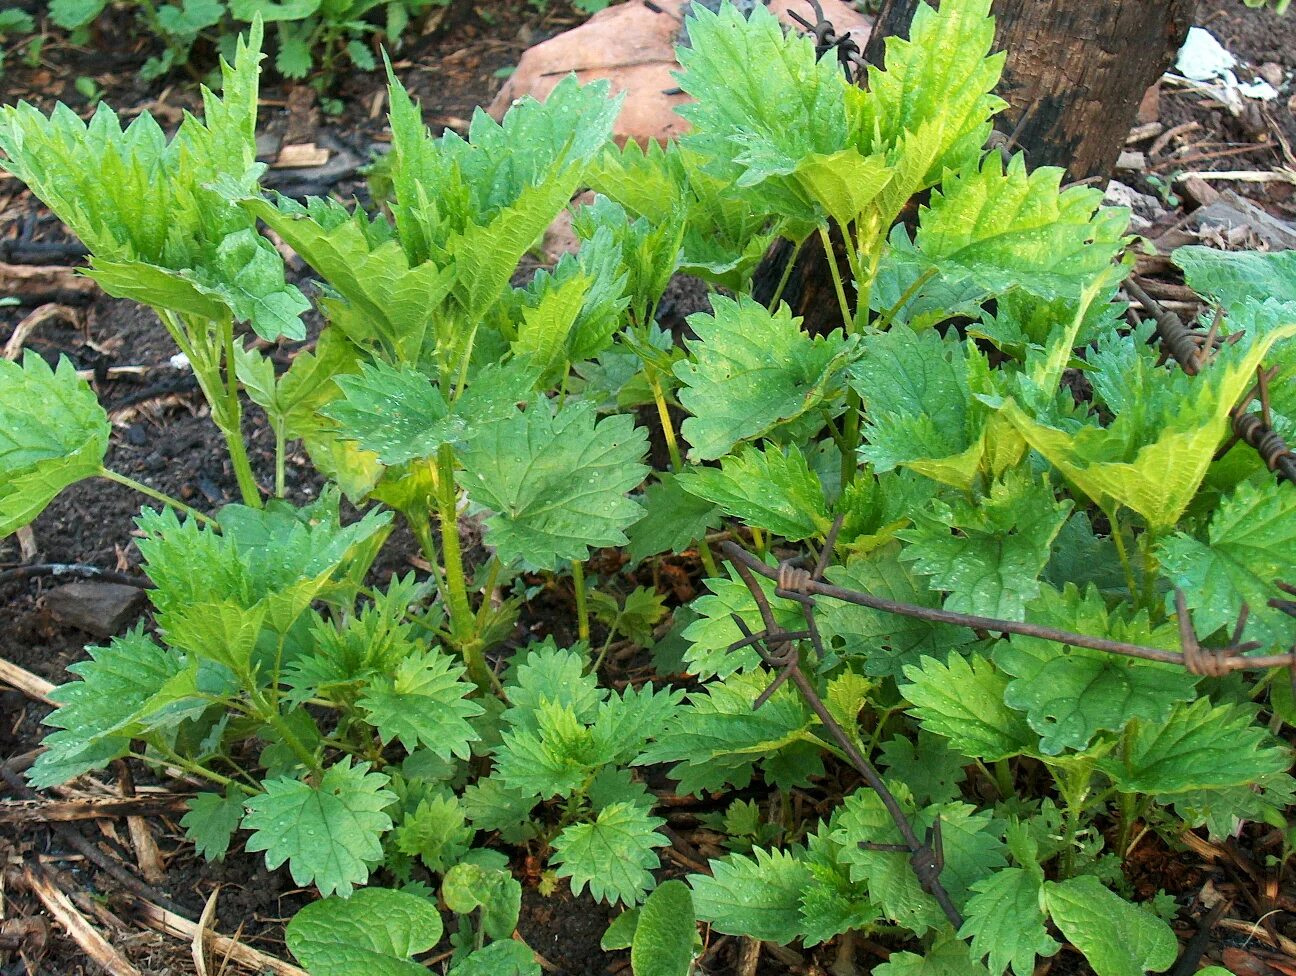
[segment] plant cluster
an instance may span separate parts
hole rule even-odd
[[[376,67],[375,43],[398,45],[411,22],[435,8],[447,6],[450,0],[180,0],[159,4],[151,0],[129,0],[140,27],[160,41],[163,51],[145,61],[139,76],[146,81],[162,77],[174,69],[190,67],[190,52],[200,38],[214,39],[227,56],[231,56],[239,28],[257,19],[274,25],[276,42],[274,68],[284,78],[303,79],[314,74],[327,87],[337,72],[351,68],[369,72]],[[111,0],[49,0],[48,15],[56,25],[84,39],[94,23],[110,5]]]
[[[1176,251],[1189,284],[1223,307],[1225,341],[1195,378],[1160,362],[1147,325],[1127,326],[1117,290],[1129,267],[1126,212],[1100,208],[1101,193],[983,149],[1001,103],[989,0],[947,0],[919,13],[860,88],[767,12],[694,9],[681,59],[691,132],[671,147],[609,144],[618,99],[566,79],[543,104],[522,99],[499,124],[478,111],[466,136],[429,137],[416,106],[393,77],[385,210],[264,196],[253,143],[261,22],[224,69],[224,89],[169,140],[146,114],[124,129],[106,105],[86,125],[68,109],[0,108],[4,162],[84,240],[103,290],[153,307],[189,361],[227,443],[243,500],[206,517],[106,467],[110,422],[68,362],[0,363],[0,536],[31,522],[63,487],[96,476],[133,484],[162,504],[137,522],[157,630],[134,629],[71,668],[31,783],[50,787],[124,756],[207,783],[182,823],[202,854],[222,858],[236,838],[323,895],[288,925],[288,946],[313,974],[411,973],[452,921],[453,974],[539,972],[514,933],[521,895],[506,850],[537,858],[542,892],[561,884],[625,908],[604,943],[630,949],[637,973],[685,974],[696,953],[694,918],[718,932],[811,946],[878,932],[903,942],[882,975],[1027,973],[1068,939],[1101,976],[1136,976],[1174,963],[1173,898],[1134,902],[1121,864],[1146,834],[1231,836],[1253,821],[1281,830],[1272,856],[1286,858],[1291,752],[1276,734],[1296,713],[1286,679],[1215,676],[1029,636],[977,631],[824,599],[799,665],[825,712],[775,675],[744,632],[774,623],[805,638],[800,604],[769,582],[758,601],[733,564],[718,565],[707,538],[719,526],[750,538],[761,559],[805,551],[833,584],[903,603],[1021,621],[1158,648],[1178,648],[1177,591],[1206,647],[1232,647],[1240,607],[1255,650],[1280,653],[1296,642],[1296,619],[1268,603],[1273,579],[1296,580],[1296,492],[1243,450],[1215,459],[1234,407],[1262,365],[1272,371],[1266,416],[1290,436],[1296,411],[1296,300],[1290,256]],[[753,271],[778,237],[830,253],[842,327],[813,337],[777,298],[766,308],[751,297]],[[666,768],[677,792],[720,801],[711,825],[732,851],[698,874],[654,888],[666,824],[644,767]],[[694,550],[706,567],[705,593],[672,613],[658,592],[587,574],[593,549],[621,546],[632,564]],[[881,794],[858,782],[824,715],[876,766],[912,828],[941,836],[941,883],[963,923],[956,928],[919,879]],[[247,337],[301,339],[307,300],[257,226],[268,225],[319,275],[323,333],[282,372]],[[528,586],[572,586],[581,641],[512,642]],[[521,258],[584,187],[597,195],[572,213],[580,248],[520,287],[511,283]],[[656,309],[676,272],[699,276],[714,290],[681,342],[658,326]],[[667,679],[609,689],[601,673],[616,639],[653,650],[660,675],[691,674],[687,693]],[[414,533],[433,572],[375,584],[368,573],[397,519]],[[276,438],[276,473],[268,501],[239,436],[244,397],[263,409]],[[283,455],[298,440],[330,485],[314,503],[286,501]],[[661,424],[670,469],[649,468],[642,409]],[[490,558],[468,566],[458,526],[478,520]]]

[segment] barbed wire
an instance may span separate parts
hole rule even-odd
[[[719,546],[747,588],[761,616],[763,630],[754,633],[738,613],[730,615],[743,637],[727,649],[755,648],[765,666],[777,671],[772,681],[752,703],[759,710],[784,683],[793,684],[849,762],[879,798],[904,842],[897,844],[861,842],[859,847],[872,851],[908,853],[910,866],[924,891],[934,899],[957,932],[964,920],[940,880],[944,862],[939,817],[922,838],[879,772],[833,716],[812,681],[802,670],[799,642],[808,640],[821,661],[827,656],[814,614],[817,598],[827,598],[901,616],[964,627],[983,632],[1026,636],[1128,657],[1180,665],[1193,674],[1219,678],[1233,671],[1290,668],[1296,690],[1296,643],[1284,654],[1247,657],[1246,653],[1262,646],[1258,641],[1242,641],[1249,617],[1248,604],[1242,604],[1227,647],[1216,649],[1203,647],[1194,627],[1183,592],[1176,588],[1174,599],[1181,650],[1177,652],[1017,621],[961,613],[892,600],[823,582],[844,518],[839,515],[831,527],[813,570],[803,568],[800,558],[784,559],[773,567],[730,539]],[[758,576],[775,582],[774,595],[798,603],[805,622],[805,629],[791,630],[779,624]],[[1269,599],[1268,606],[1296,618],[1296,599]],[[1287,596],[1296,597],[1296,585],[1276,580],[1275,586]]]
[[[1244,442],[1258,452],[1268,468],[1284,480],[1296,486],[1296,455],[1273,426],[1269,398],[1269,384],[1279,371],[1276,367],[1268,370],[1258,367],[1256,382],[1238,404],[1230,410],[1231,438],[1214,456],[1218,460],[1239,442]],[[1219,347],[1240,338],[1241,332],[1221,339],[1218,332],[1224,316],[1222,307],[1217,309],[1209,330],[1190,329],[1177,314],[1161,305],[1131,275],[1122,286],[1152,317],[1165,358],[1173,359],[1188,375],[1196,376],[1209,364]],[[1261,413],[1248,412],[1255,400],[1260,399]]]

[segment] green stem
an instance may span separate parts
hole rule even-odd
[[[212,526],[218,525],[214,519],[196,510],[176,499],[149,486],[124,475],[106,468],[100,468],[99,476],[132,489],[207,525]]]
[[[683,461],[672,422],[670,418],[663,388],[655,368],[650,366],[644,371],[649,383],[662,427],[671,461],[673,472],[678,473],[683,470]]]
[[[228,788],[232,786],[240,790],[247,795],[256,795],[258,791],[232,778],[208,769],[184,757],[168,747],[155,743],[154,748],[165,758],[161,763],[144,755],[132,754],[146,765],[155,766],[162,764],[174,766],[214,783]]]
[[[880,330],[886,329],[892,322],[896,314],[912,299],[919,289],[935,276],[937,270],[933,267],[929,267],[922,272],[908,287],[896,303],[882,313],[875,321],[875,327]]]
[[[502,568],[501,561],[497,557],[492,559],[490,564],[486,583],[481,590],[482,598],[476,617],[476,626],[479,633],[485,629],[486,623],[492,611],[491,604],[491,595],[494,591]]]
[[[1008,799],[1014,795],[1013,775],[1009,760],[1003,759],[994,762],[993,767],[995,782],[1002,799]]]
[[[1113,507],[1112,511],[1107,513],[1113,540],[1131,598],[1137,606],[1139,600],[1139,590],[1125,543],[1122,528],[1116,514],[1117,509]]]
[[[852,484],[859,466],[857,454],[860,440],[860,419],[862,408],[862,398],[853,388],[848,388],[842,434],[838,444],[841,457],[841,482],[843,490]]]
[[[1143,576],[1143,595],[1144,605],[1148,610],[1154,622],[1164,619],[1164,604],[1157,599],[1156,582],[1160,574],[1159,565],[1155,555],[1155,548],[1158,540],[1150,528],[1136,538],[1142,562]]]
[[[249,697],[255,711],[256,716],[274,729],[297,758],[313,773],[319,773],[322,767],[313,752],[309,751],[284,719],[278,708],[268,701],[260,691],[249,687]]]
[[[274,425],[275,437],[275,498],[284,498],[286,487],[285,457],[286,443],[286,433],[282,423]]]
[[[822,224],[818,229],[821,241],[826,253],[827,261],[837,297],[844,330],[848,334],[854,333],[853,323],[854,317],[850,310],[842,279],[827,226]]]
[[[804,243],[804,239],[796,242],[783,270],[775,291],[768,306],[772,311],[778,306]]]
[[[588,644],[590,637],[590,623],[587,603],[586,586],[583,564],[578,560],[573,560],[571,564],[575,593],[578,628],[578,638]]]
[[[224,343],[225,393],[228,426],[222,426],[235,475],[244,504],[253,508],[262,508],[263,502],[241,434],[241,418],[242,412],[236,371],[233,326],[232,321],[227,320],[222,325]]]
[[[705,538],[701,538],[696,541],[700,559],[709,578],[716,579],[720,578],[720,571],[708,544]]]
[[[1060,872],[1062,880],[1071,877],[1076,869],[1076,838],[1079,832],[1086,798],[1088,794],[1092,769],[1089,763],[1071,763],[1055,771],[1055,775],[1064,804],[1064,845],[1061,857]]]
[[[483,693],[489,693],[497,681],[486,662],[484,649],[479,642],[475,618],[467,595],[467,585],[458,532],[457,490],[454,478],[455,459],[451,445],[443,444],[438,450],[435,472],[437,512],[440,524],[445,584],[452,634],[464,659],[469,675]]]
[[[750,529],[753,538],[753,542],[759,553],[763,558],[767,553],[764,535],[759,527],[752,525]]]

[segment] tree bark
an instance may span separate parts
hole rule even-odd
[[[1030,166],[1053,165],[1065,167],[1069,181],[1109,177],[1144,93],[1170,65],[1191,24],[1198,0],[994,0],[992,11],[996,18],[995,47],[1008,53],[998,94],[1011,104],[995,127],[1017,132],[1015,145],[1025,150]],[[882,64],[885,36],[906,32],[919,0],[887,0],[864,52],[869,63]]]
[[[1110,175],[1145,92],[1168,67],[1190,27],[1198,0],[993,0],[992,11],[996,18],[995,49],[1008,51],[1004,74],[996,92],[1011,105],[996,121],[997,130],[1013,136],[1011,149],[1024,152],[1029,166],[1054,165],[1066,168],[1068,181],[1093,180],[1101,185]],[[805,245],[782,296],[811,332],[822,333],[838,326],[840,317],[822,247],[814,237]],[[869,63],[882,65],[885,37],[906,34],[919,0],[886,0],[864,53]],[[768,301],[791,253],[785,242],[778,242],[756,273],[756,299]]]

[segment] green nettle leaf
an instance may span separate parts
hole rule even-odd
[[[954,751],[947,740],[924,729],[919,729],[915,740],[903,732],[883,743],[879,757],[880,764],[889,778],[905,782],[910,788],[917,802],[943,802],[955,799],[960,795],[960,785],[966,778],[967,757]]]
[[[988,152],[978,168],[969,168],[944,181],[920,214],[916,243],[919,252],[943,274],[954,279],[966,277],[993,294],[1018,287],[1046,299],[1078,296],[1085,285],[1105,271],[1121,248],[1128,212],[1112,208],[1099,209],[1103,191],[1088,187],[1072,187],[1059,192],[1063,169],[1043,166],[1027,172],[1023,154],[1014,155],[1005,172],[1000,155]]]
[[[361,972],[377,976],[415,976],[427,970],[411,958],[431,949],[441,940],[443,923],[434,901],[403,891],[379,888],[365,888],[347,898],[328,897],[308,905],[296,914],[286,927],[285,940],[292,954],[315,976],[353,976]]]
[[[83,773],[106,766],[111,760],[129,754],[132,734],[131,723],[183,667],[183,661],[137,628],[104,647],[87,647],[91,659],[68,666],[68,670],[80,679],[57,687],[49,696],[60,706],[43,721],[59,730],[44,737],[44,750],[28,772],[28,780],[36,789],[59,785]]]
[[[687,24],[691,45],[678,51],[684,71],[678,75],[681,87],[698,101],[679,110],[692,126],[683,143],[710,156],[714,171],[732,176],[739,187],[759,187],[753,198],[764,209],[816,224],[822,218],[807,189],[793,175],[806,163],[812,165],[849,147],[843,74],[831,58],[817,59],[812,39],[797,32],[785,32],[777,18],[765,8],[754,9],[748,18],[733,7],[722,7],[718,13],[693,7]]]
[[[217,660],[246,677],[258,631],[262,625],[285,635],[313,600],[355,591],[351,585],[333,578],[344,568],[362,573],[391,521],[391,513],[371,509],[360,521],[341,526],[338,493],[329,489],[313,504],[299,508],[282,501],[269,502],[263,510],[230,504],[221,511],[221,531],[198,525],[193,518],[181,523],[173,511],[144,511],[137,521],[144,534],[137,544],[156,588],[149,592],[160,625],[170,641],[201,656]]]
[[[1031,976],[1038,956],[1053,956],[1062,947],[1048,934],[1041,906],[1041,880],[1025,868],[1006,868],[972,885],[975,893],[965,906],[966,921],[958,934],[960,938],[971,938],[972,955],[979,960],[987,957],[991,976],[1001,976],[1010,966],[1017,976]]]
[[[353,343],[396,361],[409,361],[416,357],[453,283],[453,269],[432,263],[411,263],[399,243],[386,237],[382,223],[370,224],[362,214],[348,215],[339,206],[307,208],[281,197],[277,206],[256,196],[239,199],[241,205],[280,235],[327,283],[340,298],[325,300],[331,323],[341,329]]]
[[[894,34],[885,39],[884,68],[868,67],[868,97],[858,102],[858,117],[852,120],[852,129],[877,150],[900,145],[904,134],[923,132],[931,145],[923,151],[925,173],[918,174],[909,193],[937,183],[946,169],[958,170],[981,154],[992,116],[1007,105],[992,93],[998,82],[1006,55],[990,53],[995,31],[989,0],[943,0],[938,10],[924,3],[918,5],[906,39]]]
[[[516,653],[510,663],[511,672],[506,682],[510,705],[503,715],[504,720],[514,727],[535,730],[538,726],[538,709],[546,703],[570,707],[579,723],[590,724],[595,720],[599,704],[607,697],[607,690],[599,687],[597,675],[584,673],[588,657],[574,650],[560,649],[553,645],[551,637],[543,643],[533,644]]]
[[[449,908],[456,913],[466,915],[480,908],[480,923],[485,934],[492,939],[508,939],[517,925],[521,902],[521,885],[506,869],[488,868],[473,863],[466,862],[455,865],[447,872],[442,884],[442,897]]]
[[[678,363],[673,370],[684,385],[679,392],[680,403],[693,415],[684,421],[681,431],[691,445],[690,460],[711,460],[725,455],[737,442],[761,437],[829,401],[838,391],[842,372],[854,353],[855,344],[836,331],[814,339],[803,332],[785,304],[772,313],[746,295],[736,301],[717,295],[712,297],[713,313],[691,315],[687,322],[698,338],[685,341],[692,358]]]
[[[1266,823],[1279,829],[1287,829],[1286,815],[1296,798],[1296,779],[1286,773],[1265,775],[1247,784],[1219,789],[1195,790],[1168,796],[1176,813],[1191,827],[1207,826],[1211,840],[1221,840],[1236,835],[1240,824],[1250,822]]]
[[[233,68],[222,61],[223,92],[220,98],[203,88],[204,121],[187,115],[170,143],[158,123],[145,112],[123,131],[117,116],[102,102],[88,125],[62,104],[47,119],[29,104],[0,108],[0,143],[9,169],[22,180],[83,240],[93,256],[89,274],[110,294],[204,321],[247,320],[262,338],[304,338],[305,328],[299,317],[310,305],[295,287],[285,284],[282,259],[268,241],[256,234],[254,219],[212,187],[220,183],[238,196],[254,196],[261,167],[256,163],[255,126],[262,27],[258,23],[237,45]],[[185,10],[201,21],[205,5],[186,4]]]
[[[650,739],[656,738],[676,715],[685,693],[682,689],[664,688],[656,692],[649,683],[640,688],[628,687],[619,695],[614,694],[601,704],[592,732],[600,759],[605,763],[626,764],[632,762]]]
[[[641,976],[689,976],[694,955],[694,945],[697,935],[692,894],[683,881],[673,879],[665,882],[652,892],[640,910],[631,945],[632,972]]]
[[[1270,735],[1263,726],[1255,724],[1253,709],[1229,704],[1215,706],[1205,697],[1188,704],[1180,704],[1164,724],[1141,723],[1136,726],[1128,748],[1113,752],[1099,761],[1099,766],[1124,793],[1173,794],[1206,789],[1219,789],[1253,783],[1263,777],[1288,771],[1292,763],[1290,749]]]
[[[869,899],[866,885],[851,880],[848,866],[842,861],[840,847],[830,838],[835,822],[822,824],[807,840],[806,862],[815,880],[803,890],[801,897],[801,917],[802,939],[806,946],[821,944],[847,931],[865,929],[874,924],[882,913]]]
[[[865,443],[859,454],[881,474],[903,465],[929,478],[966,490],[973,485],[986,451],[986,421],[989,410],[972,397],[968,377],[970,357],[982,358],[974,346],[945,338],[932,329],[917,333],[904,327],[864,338],[860,359],[851,366],[851,384],[861,397],[865,410]]]
[[[368,879],[371,867],[383,861],[381,835],[392,828],[392,820],[383,810],[398,798],[386,787],[390,777],[369,771],[368,763],[353,765],[348,757],[324,772],[317,787],[285,776],[264,781],[265,792],[249,799],[242,827],[254,831],[245,848],[250,852],[265,851],[267,865],[272,871],[286,861],[296,885],[314,884],[324,896],[337,893],[345,896]]]
[[[539,398],[526,410],[481,432],[460,454],[464,469],[460,480],[472,499],[496,511],[487,521],[488,540],[504,563],[515,561],[550,571],[572,560],[586,560],[591,548],[626,544],[625,531],[643,512],[625,493],[640,483],[649,470],[642,462],[647,448],[647,433],[630,416],[618,415],[596,422],[593,405],[582,401],[553,412],[548,402]]]
[[[914,705],[913,713],[927,730],[948,739],[952,747],[968,757],[994,761],[1032,752],[1038,738],[1025,723],[1024,716],[1005,705],[1004,698],[1009,679],[983,657],[975,654],[971,659],[953,654],[945,663],[924,656],[921,666],[906,665],[903,673],[910,683],[900,687],[901,694]]]
[[[697,794],[704,789],[716,789],[728,783],[741,787],[750,782],[753,764],[762,760],[771,776],[770,765],[802,746],[817,746],[818,742],[811,731],[815,719],[798,693],[786,686],[778,690],[758,711],[751,705],[773,678],[764,667],[731,676],[724,681],[707,683],[704,691],[690,694],[687,706],[677,709],[669,723],[636,761],[636,765],[678,761],[670,775],[679,781],[681,792]]]
[[[511,345],[514,355],[526,358],[535,363],[545,377],[551,377],[567,363],[567,353],[571,336],[593,280],[583,274],[577,274],[545,292],[538,305],[522,309],[522,321],[517,328],[517,335]]]
[[[49,11],[51,19],[59,26],[70,31],[86,26],[96,19],[108,5],[109,0],[50,0]]]
[[[915,571],[931,578],[934,585],[949,592],[944,608],[998,618],[1021,619],[1026,603],[1039,593],[1038,579],[1050,557],[1052,544],[1072,508],[1071,500],[1058,500],[1047,479],[1036,480],[1028,473],[1019,471],[992,485],[989,497],[974,503],[960,499],[951,504],[934,498],[925,509],[914,514],[914,528],[898,531],[897,536],[910,544],[901,552],[901,558],[914,563]]]
[[[89,385],[79,380],[71,362],[62,356],[55,371],[29,349],[21,364],[0,358],[0,539],[33,521],[63,488],[101,472],[110,433],[108,418]]]
[[[917,664],[922,656],[937,656],[941,659],[951,651],[974,640],[974,634],[968,629],[932,623],[834,600],[822,600],[816,614],[821,634],[867,675],[899,677],[906,665]],[[941,596],[899,559],[899,545],[893,543],[867,554],[850,558],[844,566],[835,566],[828,570],[827,577],[832,584],[894,601],[935,608],[941,605]]]
[[[637,905],[654,882],[650,870],[659,867],[660,861],[653,848],[665,846],[670,842],[655,829],[665,824],[665,819],[652,816],[640,806],[628,803],[614,803],[601,810],[594,822],[574,824],[567,827],[554,839],[551,863],[558,866],[557,875],[570,879],[573,892],[578,895],[588,886],[592,898],[612,904],[619,901],[627,906]]]
[[[738,454],[724,458],[719,469],[697,467],[680,474],[678,482],[685,491],[718,506],[724,513],[793,541],[826,534],[832,522],[818,477],[810,469],[799,448],[791,445],[785,453],[773,445],[763,450],[747,445]]]
[[[577,718],[571,707],[544,701],[535,710],[534,725],[503,731],[501,744],[495,752],[495,774],[504,786],[535,797],[569,796],[582,788],[595,768],[603,763],[604,757],[591,729]]]
[[[886,962],[875,968],[876,976],[987,976],[988,970],[972,958],[966,941],[943,934],[925,954],[920,956],[910,952],[893,952]]]
[[[1030,417],[1014,400],[1005,401],[999,409],[1035,449],[1062,472],[1068,480],[1109,514],[1124,505],[1142,516],[1157,536],[1174,528],[1198,490],[1228,425],[1228,413],[1254,379],[1255,371],[1276,342],[1296,336],[1296,323],[1272,329],[1235,352],[1226,351],[1199,377],[1185,378],[1138,364],[1145,354],[1137,343],[1139,332],[1128,338],[1117,335],[1111,340],[1117,351],[1106,355],[1116,368],[1099,374],[1110,379],[1105,398],[1117,416],[1109,427],[1085,426],[1078,429],[1070,420],[1055,424]],[[1191,393],[1183,384],[1192,382]]]
[[[1165,723],[1176,703],[1193,697],[1197,678],[1181,668],[1017,635],[995,647],[994,660],[999,668],[1014,677],[1004,692],[1007,705],[1026,712],[1027,721],[1040,736],[1040,751],[1054,756],[1066,749],[1085,750],[1098,731],[1122,729],[1133,718],[1159,725]],[[1110,614],[1096,588],[1092,587],[1083,595],[1070,585],[1062,595],[1050,590],[1029,609],[1027,622],[1171,650],[1179,648],[1177,632],[1171,625],[1152,629],[1144,613],[1129,619]]]
[[[807,865],[786,851],[755,848],[751,858],[737,854],[709,862],[712,876],[694,875],[689,877],[698,918],[711,924],[715,930],[725,934],[749,936],[758,940],[787,944],[801,935],[801,893],[814,879]]]
[[[466,814],[458,799],[449,793],[424,798],[412,811],[407,811],[392,835],[397,848],[401,853],[419,857],[430,871],[443,873],[459,862],[469,850],[475,831],[466,825]]]
[[[243,804],[245,797],[240,791],[234,789],[225,794],[213,792],[200,793],[190,799],[188,812],[181,818],[181,824],[185,829],[187,839],[194,843],[196,852],[210,861],[221,861],[227,853],[233,834],[238,828],[245,812]]]
[[[1194,290],[1232,311],[1249,300],[1257,302],[1273,301],[1296,304],[1296,252],[1288,251],[1261,252],[1253,251],[1227,252],[1204,246],[1186,246],[1172,251],[1172,261],[1183,270],[1186,283]]]
[[[505,366],[490,365],[479,372],[470,386],[453,406],[448,405],[441,391],[423,373],[410,367],[393,367],[380,362],[362,363],[360,373],[337,378],[343,397],[327,405],[321,412],[338,423],[340,436],[377,455],[382,464],[393,465],[434,456],[441,445],[462,446],[477,433],[516,414],[516,403],[529,397],[538,373],[523,360],[514,360]]]
[[[480,738],[468,720],[483,713],[483,707],[467,697],[476,687],[462,679],[465,669],[447,654],[429,649],[402,660],[392,676],[381,675],[374,679],[357,703],[385,744],[397,737],[409,753],[422,745],[447,760],[452,754],[462,760],[470,759],[472,742]]]
[[[1268,647],[1285,647],[1296,641],[1296,620],[1267,605],[1275,593],[1273,581],[1296,579],[1296,493],[1267,474],[1257,481],[1244,482],[1222,501],[1211,517],[1207,543],[1181,532],[1161,543],[1159,554],[1163,571],[1173,584],[1183,590],[1197,630],[1205,635],[1232,626],[1239,608],[1245,604],[1250,610],[1245,638],[1262,640]]]
[[[1058,882],[1044,882],[1042,902],[1056,925],[1071,943],[1080,949],[1098,976],[1143,976],[1147,972],[1162,972],[1173,964],[1178,954],[1178,940],[1169,925],[1154,915],[1116,895],[1090,874]]]
[[[920,934],[945,924],[945,916],[934,899],[922,889],[905,853],[869,850],[859,847],[861,842],[896,844],[903,840],[880,798],[871,790],[860,790],[848,796],[833,821],[832,841],[840,846],[840,860],[849,867],[851,881],[868,885],[869,900],[881,909],[881,914]],[[955,905],[961,905],[970,895],[972,885],[999,870],[1006,862],[1004,842],[999,838],[990,810],[977,813],[971,805],[954,802],[917,809],[907,788],[900,784],[890,784],[901,806],[909,814],[919,835],[940,818],[945,862],[941,879]]]
[[[729,647],[744,637],[732,618],[736,613],[754,633],[763,627],[760,611],[749,590],[732,567],[727,566],[728,576],[708,580],[709,592],[697,598],[690,606],[699,617],[684,629],[682,636],[689,644],[685,657],[691,673],[704,677],[718,676],[724,678],[740,670],[751,670],[762,663],[759,655],[751,646],[730,652]],[[778,624],[790,630],[796,630],[803,626],[804,618],[799,605],[792,601],[774,595],[775,583],[758,576],[758,582],[766,596]]]

